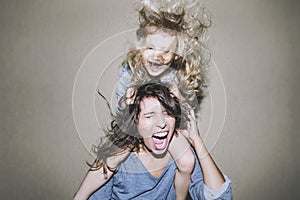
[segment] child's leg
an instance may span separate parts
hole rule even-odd
[[[175,178],[174,184],[176,193],[176,200],[185,199],[186,199],[188,193],[188,189],[190,182],[191,175],[194,168],[195,160],[194,154],[191,150],[189,142],[187,140],[183,135],[179,133],[178,137],[174,136],[170,144],[169,151],[171,155],[175,161],[176,164],[178,169],[176,173]]]
[[[101,168],[97,170],[90,169],[87,173],[80,187],[74,197],[74,200],[87,200],[92,193],[102,186],[110,179],[114,172],[109,170],[107,170],[107,174],[105,175],[102,170],[102,168]],[[128,151],[127,151],[119,155],[111,157],[107,159],[107,164],[114,169],[122,162],[127,158],[130,152]]]

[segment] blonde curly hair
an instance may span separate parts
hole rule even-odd
[[[205,76],[210,60],[210,53],[206,46],[208,28],[212,25],[212,22],[209,13],[197,3],[192,5],[192,7],[178,3],[178,0],[174,5],[170,6],[170,1],[152,1],[143,1],[142,6],[139,11],[139,28],[136,32],[138,41],[134,48],[129,51],[125,60],[122,65],[128,66],[132,74],[132,81],[136,84],[142,84],[151,80],[143,66],[142,52],[143,48],[143,43],[147,35],[160,31],[166,32],[171,35],[175,35],[177,39],[177,49],[175,53],[178,58],[173,60],[171,67],[176,70],[176,74],[179,84],[178,88],[181,94],[192,108],[196,110],[199,110],[201,102],[205,95],[206,88],[207,86]]]

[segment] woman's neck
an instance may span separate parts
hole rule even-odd
[[[170,158],[170,154],[168,152],[161,157],[158,157],[152,154],[148,149],[143,146],[141,147],[139,152],[136,152],[136,154],[139,160],[143,163],[144,167],[148,170],[149,173],[156,178],[158,178],[164,170],[168,163]]]

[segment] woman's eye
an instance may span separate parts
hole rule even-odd
[[[145,115],[144,117],[148,119],[149,119],[154,115]]]

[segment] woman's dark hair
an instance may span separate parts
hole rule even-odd
[[[97,169],[103,168],[103,173],[106,174],[107,173],[107,169],[114,170],[107,165],[107,158],[127,152],[132,151],[139,151],[140,144],[143,144],[143,139],[138,132],[137,128],[138,118],[141,110],[140,105],[142,101],[146,98],[151,97],[155,98],[159,101],[166,111],[168,115],[175,118],[175,132],[177,135],[176,130],[182,125],[182,121],[186,121],[187,117],[182,115],[180,103],[177,97],[171,93],[169,88],[165,86],[160,83],[148,83],[143,85],[136,88],[132,98],[134,98],[133,104],[129,105],[119,114],[115,116],[111,123],[111,127],[107,131],[105,138],[103,137],[98,147],[93,148],[97,156],[95,163],[93,167]]]

